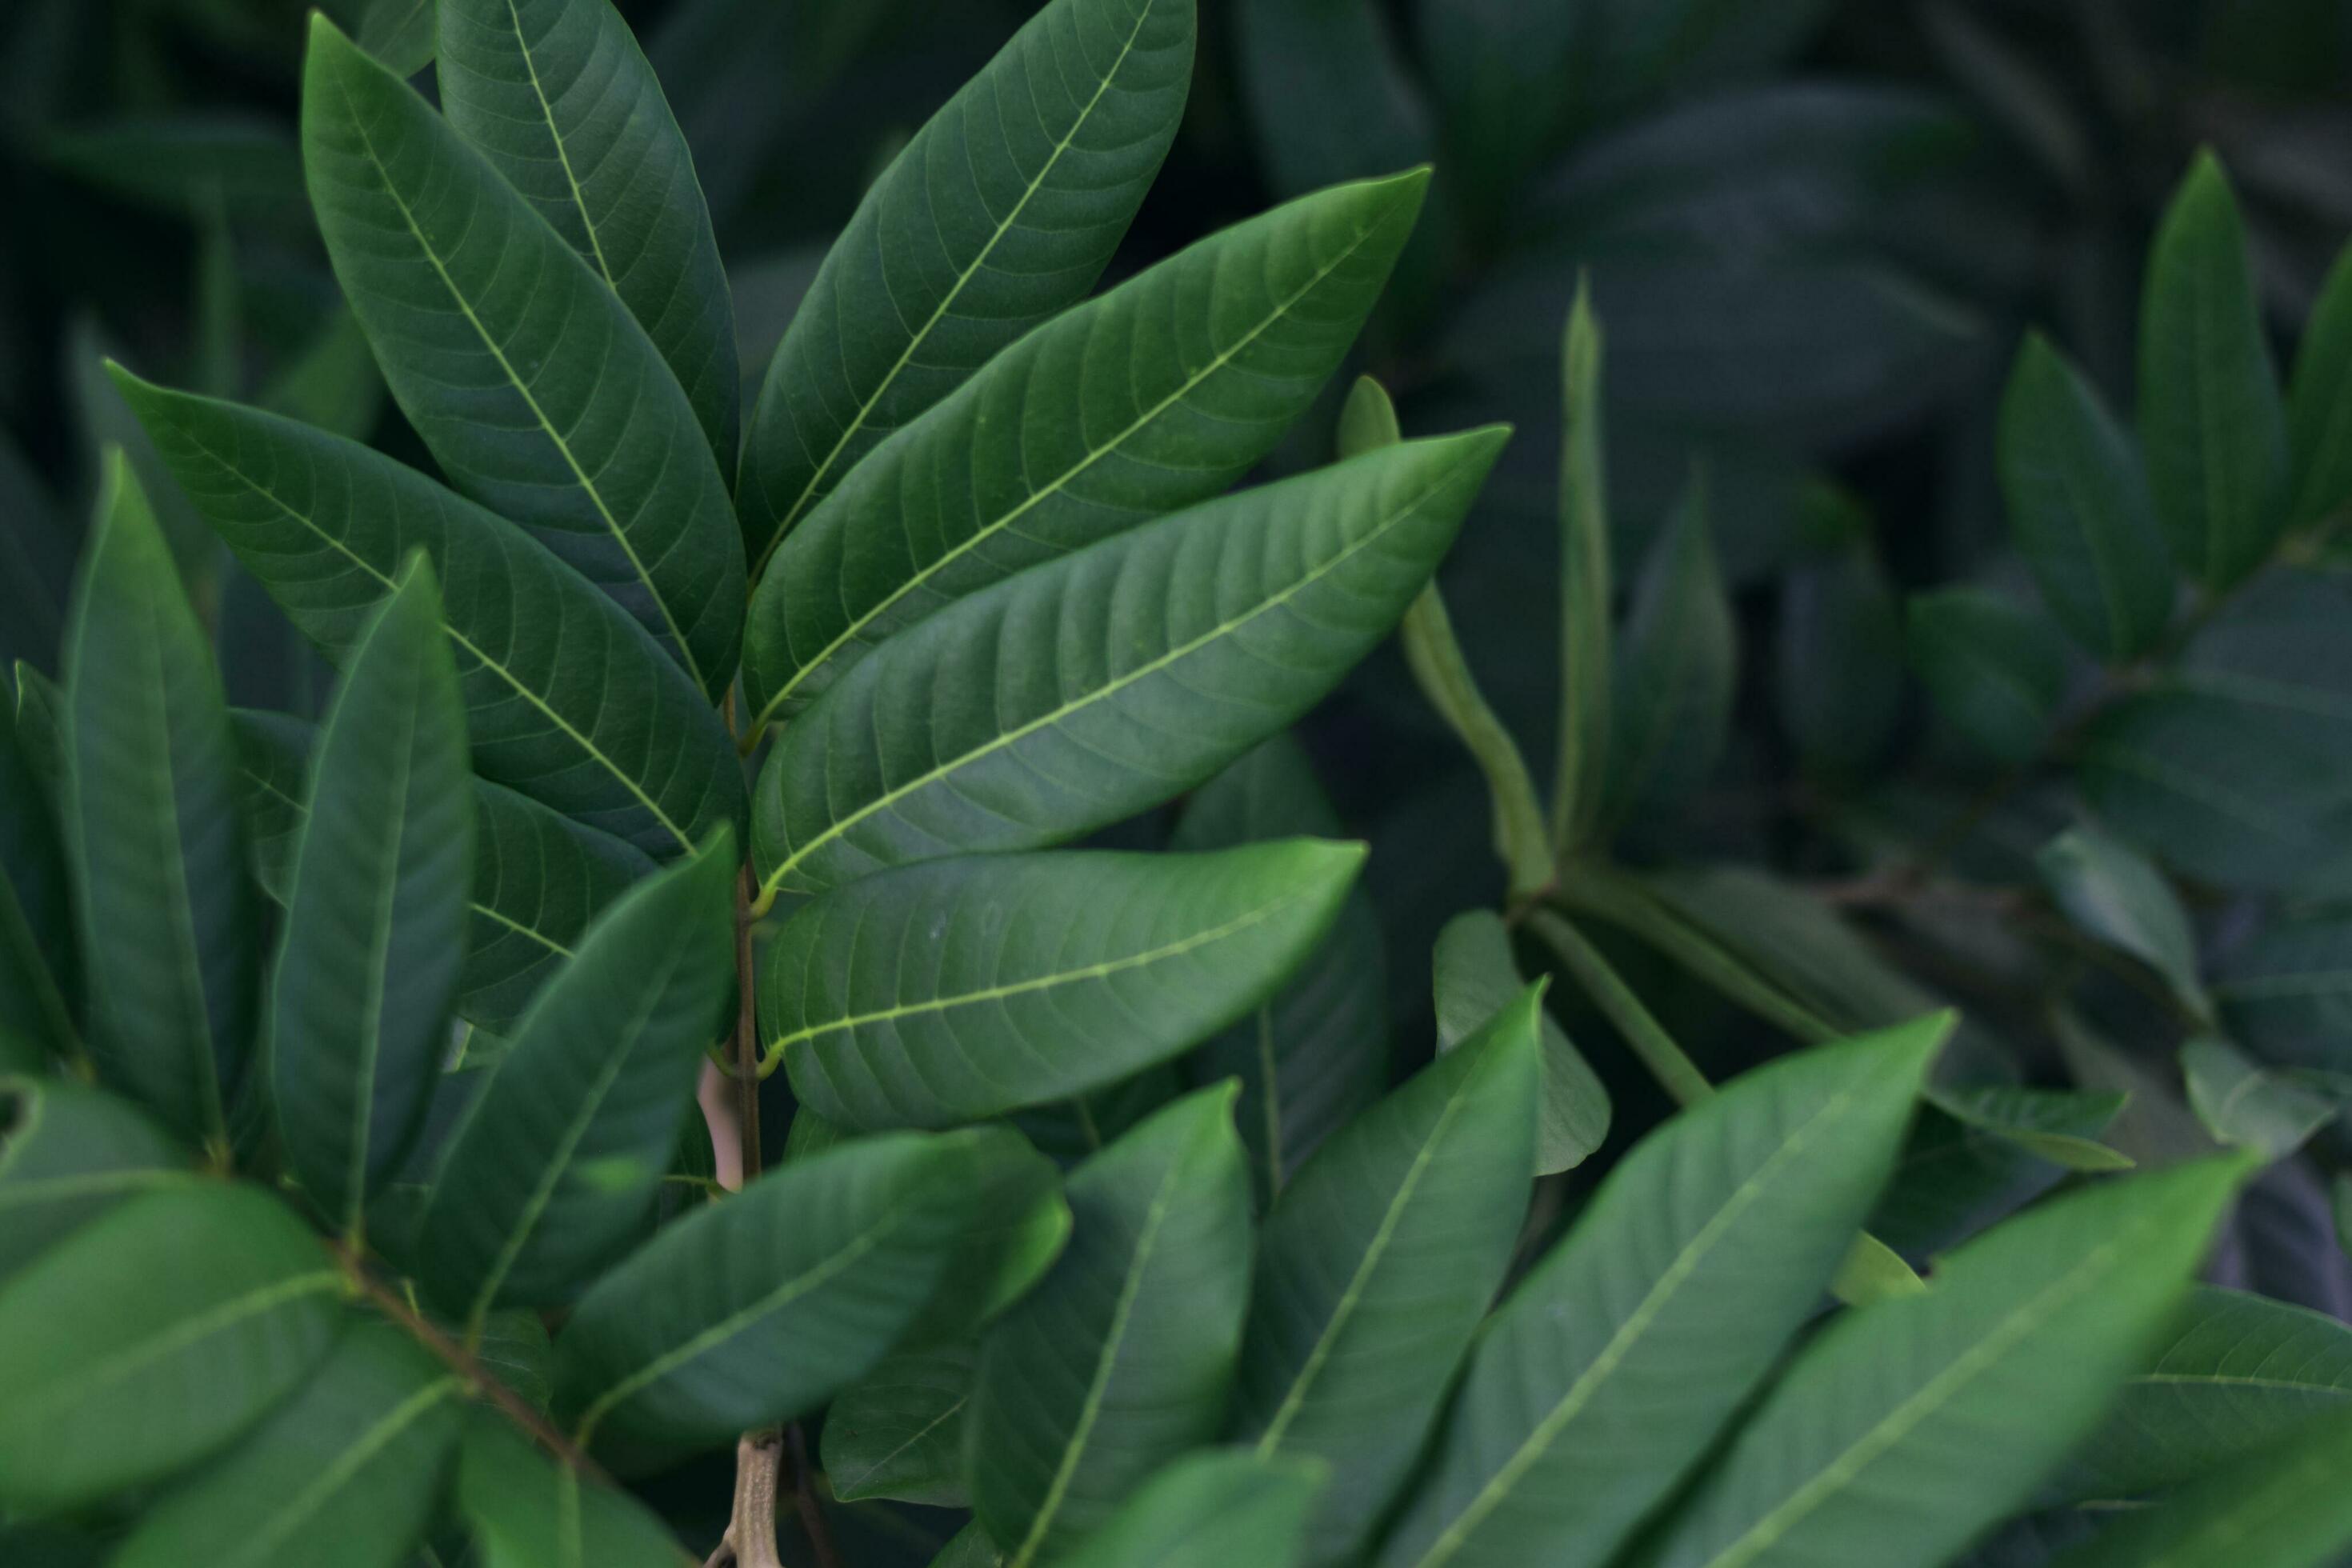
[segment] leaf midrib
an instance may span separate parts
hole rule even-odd
[[[537,68],[530,45],[525,34],[516,0],[506,0],[506,6],[520,53],[526,68],[534,101],[539,104],[573,205],[580,214],[597,270],[608,288],[618,293],[618,287],[600,241],[597,226],[570,158],[567,144]]]
[[[356,1476],[369,1461],[436,1405],[463,1387],[456,1376],[443,1376],[410,1394],[343,1448],[307,1484],[257,1526],[248,1528],[240,1537],[241,1552],[226,1560],[222,1568],[270,1560],[270,1554]]]

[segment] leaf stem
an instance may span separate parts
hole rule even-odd
[[[1584,991],[1618,1030],[1629,1047],[1678,1105],[1688,1107],[1712,1096],[1713,1086],[1606,960],[1567,920],[1547,909],[1530,912],[1528,926],[1551,947]]]
[[[1629,878],[1609,868],[1585,865],[1564,876],[1556,896],[1565,909],[1601,920],[1639,939],[1729,1000],[1803,1043],[1815,1044],[1840,1037],[1845,1032],[1780,989]]]

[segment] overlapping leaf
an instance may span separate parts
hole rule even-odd
[[[1433,957],[1434,1005],[1441,1053],[1457,1047],[1510,1005],[1524,985],[1503,920],[1490,911],[1473,910],[1454,918],[1440,932]],[[1548,1174],[1572,1168],[1594,1152],[1608,1134],[1612,1106],[1598,1077],[1549,1011],[1539,1011],[1538,1125],[1534,1155],[1536,1174]]]
[[[691,1568],[692,1563],[656,1515],[627,1493],[583,1479],[576,1470],[549,1459],[505,1419],[485,1411],[469,1419],[463,1434],[456,1489],[457,1510],[488,1562],[503,1568]]]
[[[1654,546],[1637,585],[1614,675],[1604,816],[1617,820],[1636,807],[1656,811],[1684,797],[1704,782],[1721,752],[1730,717],[1738,650],[1730,610],[1711,539],[1706,488],[1695,478]]]
[[[968,1506],[962,1474],[962,1423],[976,1364],[976,1347],[968,1342],[893,1355],[835,1399],[826,1413],[823,1438],[823,1463],[833,1494],[846,1501],[880,1498],[947,1508]]]
[[[2338,254],[2308,320],[2295,362],[2287,404],[2294,480],[2291,524],[2301,527],[2324,520],[2352,499],[2352,247]]]
[[[113,1095],[57,1079],[0,1076],[0,1281],[128,1196],[193,1179],[184,1150],[138,1110]]]
[[[1910,658],[1941,718],[1951,724],[1964,740],[1995,761],[2018,766],[2039,755],[2052,730],[2067,682],[2066,650],[2058,632],[2045,621],[1989,591],[1958,586],[1915,595],[1909,603],[1906,643]]]
[[[1192,1457],[1166,1467],[1108,1522],[1058,1561],[1074,1568],[1283,1568],[1306,1561],[1311,1512],[1325,1481],[1325,1472],[1311,1461],[1265,1459],[1243,1454],[1215,1453]]]
[[[63,841],[53,799],[18,732],[22,724],[11,704],[0,715],[0,1064],[30,1070],[40,1067],[43,1055],[63,1055],[79,1046],[79,1033],[73,1015],[80,994]]]
[[[2337,1563],[2352,1541],[2352,1489],[2343,1483],[2352,1461],[2352,1416],[2339,1415],[2302,1435],[2200,1476],[2196,1484],[2158,1507],[2126,1517],[2090,1542],[2053,1562],[2054,1568],[2309,1568]]]

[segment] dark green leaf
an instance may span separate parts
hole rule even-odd
[[[497,1568],[693,1568],[689,1559],[657,1517],[630,1495],[582,1479],[578,1472],[547,1458],[505,1419],[486,1411],[474,1415],[464,1430],[456,1490],[456,1504],[487,1563]]]
[[[1781,601],[1777,643],[1776,686],[1781,726],[1804,768],[1834,780],[1849,780],[1867,773],[1887,752],[1901,711],[1904,628],[1898,600],[1874,548],[1856,540],[1823,560],[1801,565],[1790,573]]]
[[[1202,780],[1309,707],[1394,626],[1451,541],[1507,434],[1491,429],[1401,446],[1213,502],[1127,532],[957,601],[863,659],[784,733],[761,776],[753,842],[764,890],[819,891],[887,866],[956,852],[1041,848],[1132,815]]]
[[[2339,1415],[2323,1426],[2200,1479],[2197,1483],[2157,1508],[2126,1517],[2059,1562],[2054,1568],[2324,1568],[2352,1545],[2352,1489],[2343,1483],[2352,1463],[2352,1417]]]
[[[355,36],[356,44],[401,77],[415,76],[435,58],[436,0],[367,0]]]
[[[2181,1047],[2180,1058],[2189,1104],[2209,1132],[2220,1142],[2248,1148],[2273,1161],[2288,1158],[2337,1114],[2336,1100],[2315,1088],[2261,1068],[2226,1041],[2212,1037],[2189,1040]]]
[[[54,1247],[0,1289],[0,1506],[33,1513],[72,1508],[165,1477],[221,1447],[294,1389],[328,1351],[341,1325],[341,1273],[285,1205],[257,1188],[207,1183],[146,1194],[122,1204]]]
[[[696,683],[715,699],[730,683],[740,647],[744,574],[724,482],[686,394],[618,296],[509,184],[408,87],[314,13],[303,83],[305,176],[331,261],[399,404],[457,487],[519,524],[605,592],[677,658]]]
[[[2277,917],[2254,940],[2229,954],[2212,988],[2231,1033],[2263,1059],[2292,1067],[2352,1071],[2352,916],[2322,910]]]
[[[1526,983],[1512,951],[1510,934],[1500,916],[1481,910],[1456,916],[1440,931],[1432,959],[1439,1052],[1448,1052],[1490,1023],[1519,995]],[[1549,1010],[1538,1009],[1540,1045],[1535,1174],[1549,1174],[1575,1167],[1598,1149],[1608,1133],[1612,1109],[1605,1088]]]
[[[257,401],[265,409],[354,440],[365,440],[379,423],[386,390],[363,331],[347,307],[337,307],[306,349],[267,384]]]
[[[1994,761],[2013,765],[2033,759],[2047,742],[2066,683],[2066,650],[2058,634],[2045,620],[1989,591],[1958,586],[1914,595],[1908,605],[1907,650],[1938,714],[1965,740]]]
[[[904,1336],[906,1348],[929,1348],[957,1341],[966,1341],[1037,1283],[1060,1255],[1072,1229],[1072,1216],[1062,1192],[1062,1172],[1055,1161],[1034,1149],[989,1158],[971,1179],[974,1215],[959,1237],[933,1300]],[[795,1123],[814,1114],[801,1107],[795,1109]]]
[[[474,1352],[477,1361],[506,1387],[536,1409],[545,1411],[552,1399],[552,1345],[547,1325],[539,1314],[525,1309],[492,1313],[485,1321],[481,1338]]]
[[[12,702],[0,715],[0,1065],[36,1070],[47,1058],[72,1054],[80,1048],[73,1011],[81,994],[64,846],[55,797],[43,778],[24,731],[42,723],[38,712],[20,719]]]
[[[2079,826],[2065,832],[2042,847],[2036,857],[2043,879],[2061,911],[2088,935],[2137,957],[2162,976],[2183,1005],[2200,1016],[2210,1013],[2200,977],[2195,934],[2177,894],[2150,861],[2094,826]]]
[[[1426,161],[1433,144],[1429,110],[1401,59],[1382,7],[1367,0],[1258,0],[1234,12],[1236,60],[1244,98],[1255,128],[1255,151],[1277,193],[1290,195]]]
[[[1589,283],[1580,275],[1561,347],[1562,442],[1559,497],[1560,680],[1558,745],[1551,812],[1552,840],[1556,853],[1584,847],[1598,818],[1606,791],[1612,721],[1613,575],[1605,466],[1604,414],[1601,391],[1605,334],[1592,312]]]
[[[227,1137],[226,1103],[239,1087],[255,1039],[258,963],[257,903],[247,878],[230,726],[210,652],[145,500],[119,454],[112,459],[74,601],[66,658],[71,741],[68,841],[74,858],[90,1049],[103,1074],[184,1135],[217,1142]]]
[[[2294,469],[2292,526],[2304,527],[2330,517],[2352,499],[2352,247],[2338,254],[2309,318],[2295,362],[2287,406]]]
[[[1651,551],[1637,584],[1612,677],[1611,747],[1603,819],[1617,821],[1632,811],[1663,812],[1696,790],[1711,773],[1726,740],[1737,674],[1737,646],[1731,612],[1710,538],[1705,483],[1695,477]]]
[[[1991,1133],[2047,1162],[2071,1171],[2101,1173],[2130,1168],[2131,1159],[2095,1140],[2094,1134],[2113,1120],[2123,1105],[2121,1096],[2095,1096],[2003,1085],[1963,1089],[1937,1087],[1926,1098],[1935,1109],[1971,1128]]]
[[[1017,1568],[1059,1554],[1100,1525],[1163,1463],[1215,1437],[1225,1414],[1247,1300],[1251,1246],[1248,1179],[1232,1121],[1233,1089],[1201,1090],[1165,1108],[1071,1173],[1066,1191],[1076,1222],[1069,1246],[1044,1281],[986,1332],[966,1431],[967,1472],[975,1511]]]
[[[968,1507],[962,1471],[962,1417],[970,1397],[976,1359],[975,1346],[967,1342],[893,1355],[837,1397],[827,1411],[823,1436],[823,1464],[833,1494],[845,1501],[884,1498],[939,1507]]]
[[[1160,1470],[1100,1528],[1059,1559],[1068,1568],[1286,1568],[1307,1561],[1310,1518],[1327,1473],[1312,1461],[1274,1460],[1233,1452],[1190,1456]]]
[[[758,569],[780,539],[879,441],[931,405],[1031,328],[1083,298],[1108,262],[1157,172],[1181,118],[1192,70],[1195,25],[1193,0],[1053,0],[923,127],[868,191],[824,264],[769,367],[751,417],[736,491],[748,552]]]
[[[57,1079],[0,1076],[0,1281],[131,1194],[191,1181],[184,1151],[131,1106],[108,1094]]]
[[[66,745],[64,731],[66,701],[58,683],[21,659],[15,666],[16,691],[16,737],[25,763],[54,810],[60,808],[65,798],[64,775]]]
[[[2129,1157],[2093,1141],[2115,1121],[2124,1097],[2000,1087],[1970,1090],[1930,1090],[1886,1193],[1870,1216],[1869,1230],[1908,1258],[1930,1258],[2037,1199],[2074,1170],[2129,1168]]]

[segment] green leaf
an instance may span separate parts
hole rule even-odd
[[[1780,727],[1806,772],[1836,782],[1866,776],[1887,752],[1902,711],[1904,626],[1896,595],[1873,545],[1855,539],[1822,560],[1801,563],[1788,574],[1780,603],[1776,644],[1776,698]]]
[[[448,1016],[465,950],[474,808],[457,676],[441,626],[440,596],[427,565],[410,570],[353,649],[317,752],[275,968],[269,1073],[278,1133],[289,1167],[322,1215],[354,1236],[369,1196],[404,1161],[421,1127],[446,1047]]]
[[[1739,1078],[1643,1141],[1613,1169],[1574,1227],[1518,1285],[1482,1333],[1423,1477],[1374,1560],[1383,1567],[1603,1561],[1702,1457],[1816,1303],[1888,1173],[1928,1060],[1950,1027],[1947,1015],[1836,1045],[1805,1049]]]
[[[2339,1416],[2321,1426],[2210,1474],[2156,1508],[2126,1516],[2086,1544],[2058,1560],[2053,1568],[2318,1568],[2339,1561],[2352,1540],[2352,1489],[2343,1484],[2347,1467],[2352,1467],[2352,1417]]]
[[[2352,246],[2338,254],[2308,320],[2295,361],[2287,405],[2293,462],[2293,503],[2289,521],[2299,529],[2329,518],[2352,499]]]
[[[1067,1241],[1074,1221],[1063,1195],[1061,1169],[1049,1156],[1033,1149],[988,1160],[974,1178],[971,1197],[976,1217],[965,1225],[933,1300],[904,1336],[906,1348],[929,1348],[970,1338],[1036,1284],[1057,1258]],[[803,1106],[795,1109],[794,1124],[816,1116]]]
[[[2129,1169],[2130,1158],[2094,1140],[2115,1121],[2125,1101],[2121,1094],[2095,1095],[2000,1086],[1970,1090],[1929,1089],[1889,1187],[1870,1216],[1869,1230],[1907,1257],[1930,1258],[2040,1197],[2073,1170]]]
[[[640,884],[601,918],[572,961],[541,993],[444,1155],[419,1223],[420,1274],[444,1305],[467,1314],[469,1331],[496,1305],[552,1305],[571,1300],[589,1276],[623,1251],[646,1223],[687,1116],[704,1050],[719,1036],[733,988],[732,852],[723,832],[694,858]]]
[[[520,525],[643,624],[714,700],[730,685],[739,657],[745,578],[724,481],[685,392],[620,299],[513,187],[414,91],[314,12],[304,76],[302,135],[306,179],[331,260],[398,403],[456,487]]]
[[[353,440],[366,440],[381,417],[386,390],[364,334],[348,307],[339,305],[303,351],[266,385],[257,401],[265,409]]]
[[[2195,936],[2186,910],[2171,886],[2147,859],[2094,826],[2078,826],[2063,833],[2038,851],[2035,859],[2059,910],[2085,933],[2142,960],[2167,982],[2182,1005],[2200,1017],[2210,1016],[2210,1004],[2200,983]]]
[[[1262,1458],[1299,1454],[1328,1461],[1331,1480],[1317,1503],[1314,1561],[1353,1560],[1422,1452],[1472,1336],[1505,1278],[1525,1215],[1534,1143],[1541,984],[1526,987],[1483,1027],[1333,1136],[1283,1193],[1264,1225],[1241,1364],[1234,1433]]]
[[[1381,1094],[1388,1082],[1389,1053],[1385,959],[1378,918],[1360,879],[1349,888],[1326,936],[1301,962],[1284,987],[1184,1060],[1185,1078],[1195,1088],[1232,1079],[1241,1082],[1235,1121],[1247,1154],[1261,1209],[1324,1140]],[[1286,733],[1269,738],[1193,792],[1171,841],[1179,851],[1200,852],[1297,835],[1336,839],[1342,827],[1298,742]]]
[[[769,367],[751,416],[735,492],[755,577],[777,542],[878,442],[933,405],[1030,329],[1084,298],[1108,262],[1158,171],[1181,116],[1192,69],[1195,26],[1193,0],[1053,0],[925,125],[870,188],[825,260]]]
[[[1472,910],[1454,917],[1440,931],[1433,954],[1433,991],[1439,1052],[1446,1053],[1489,1024],[1519,996],[1526,983],[1513,953],[1509,931],[1501,918],[1489,910]],[[1539,1046],[1538,1112],[1534,1173],[1551,1174],[1575,1167],[1601,1146],[1612,1121],[1612,1105],[1604,1086],[1549,1010],[1538,1009]]]
[[[2170,618],[2176,592],[2167,548],[2137,444],[2074,364],[2038,331],[2026,335],[2000,405],[1997,456],[2011,533],[2053,614],[2076,641],[2107,660],[2126,660],[2150,648]]]
[[[667,1449],[731,1443],[739,1432],[803,1415],[877,1367],[947,1278],[958,1237],[980,1216],[981,1193],[998,1166],[1036,1158],[1015,1132],[993,1127],[940,1135],[890,1134],[860,1139],[772,1170],[737,1194],[676,1223],[600,1281],[582,1301],[558,1343],[558,1408],[572,1418],[583,1441],[600,1436]]]
[[[526,1309],[492,1313],[484,1321],[483,1332],[474,1352],[477,1361],[504,1386],[535,1409],[545,1412],[552,1398],[552,1345],[548,1327],[540,1315]]]
[[[1045,1280],[987,1331],[966,1429],[966,1465],[974,1510],[1016,1568],[1061,1555],[1084,1535],[1108,1522],[1121,1503],[1169,1459],[1215,1438],[1225,1414],[1247,1300],[1251,1246],[1247,1174],[1232,1121],[1232,1087],[1201,1090],[1168,1106],[1070,1173],[1066,1190],[1076,1221],[1071,1242]]]
[[[114,1096],[62,1080],[44,1078],[0,1076],[0,1282],[128,1196],[192,1180],[184,1150],[142,1114]]]
[[[1968,742],[1995,762],[2017,766],[2037,756],[2049,739],[2067,680],[2066,650],[2056,630],[2043,619],[1990,591],[1962,586],[1914,595],[1908,602],[1907,650],[1937,711]]]
[[[0,1505],[28,1514],[64,1510],[163,1478],[220,1447],[290,1393],[327,1352],[341,1325],[341,1276],[307,1229],[275,1197],[254,1187],[210,1183],[145,1194],[121,1205],[52,1248],[0,1289]]]
[[[185,1136],[225,1141],[227,1101],[242,1081],[256,1029],[258,953],[257,904],[247,878],[229,721],[209,649],[145,499],[119,453],[109,463],[96,524],[75,594],[65,658],[71,739],[67,840],[74,861],[90,1048],[102,1074]]]
[[[1318,193],[1215,235],[1024,338],[859,464],[782,544],[756,592],[745,638],[745,682],[753,731],[804,707],[888,636],[950,601],[1221,491],[1252,468],[1309,406],[1354,341],[1412,228],[1428,182],[1425,170]]]
[[[20,659],[16,665],[16,737],[25,763],[54,811],[60,807],[65,797],[64,778],[66,742],[64,738],[66,699],[60,687],[38,669]]]
[[[2243,1172],[2241,1163],[2225,1159],[2100,1183],[1998,1226],[1942,1261],[1927,1293],[1843,1314],[1804,1349],[1694,1493],[1646,1563],[1660,1567],[1878,1563],[1894,1539],[1915,1562],[1941,1562],[2028,1500],[2038,1482],[2094,1429],[2106,1403],[2170,1316]]]
[[[1185,1458],[1161,1469],[1102,1526],[1055,1562],[1072,1568],[1287,1568],[1307,1561],[1309,1518],[1326,1478],[1322,1468],[1309,1461],[1271,1459],[1234,1453],[1206,1453]]]
[[[2120,1096],[2090,1096],[2004,1085],[1967,1089],[1934,1088],[1926,1096],[1930,1106],[1969,1127],[1990,1132],[2046,1162],[2074,1172],[2104,1173],[2130,1168],[2132,1160],[2075,1128],[2104,1128],[2123,1107]]]
[[[507,1421],[488,1412],[477,1412],[464,1428],[456,1487],[456,1508],[470,1531],[486,1568],[692,1568],[692,1563],[657,1517],[630,1495],[582,1479],[578,1472],[546,1458]]]
[[[50,1058],[78,1053],[80,1037],[73,1015],[80,988],[64,845],[56,803],[28,742],[42,721],[39,713],[18,717],[12,704],[0,712],[0,1063],[32,1071]]]
[[[1395,625],[1452,539],[1507,435],[1493,429],[1397,447],[1194,508],[1032,570],[946,607],[866,657],[790,728],[773,750],[758,785],[753,842],[763,890],[819,891],[885,867],[955,852],[1040,848],[1135,814],[1201,781],[1308,708]]]
[[[149,1510],[110,1561],[120,1568],[173,1568],[197,1562],[236,1568],[303,1568],[331,1562],[342,1568],[400,1568],[435,1519],[447,1460],[459,1436],[462,1384],[399,1330],[373,1321],[352,1326],[309,1382],[238,1445]]]
[[[2138,431],[2157,510],[2178,562],[2209,590],[2232,586],[2269,554],[2285,525],[2287,446],[2284,416],[2237,205],[2219,161],[2201,151],[2165,213],[2151,248],[2140,316]]]
[[[976,1364],[976,1346],[967,1341],[893,1355],[835,1399],[827,1413],[823,1436],[822,1462],[832,1493],[845,1502],[879,1498],[938,1507],[969,1507],[961,1468],[963,1422]]]
[[[670,368],[724,470],[736,458],[740,394],[733,321],[724,270],[684,137],[635,37],[609,0],[438,0],[436,87],[447,120],[614,290]]]
[[[1664,811],[1696,791],[1712,771],[1726,742],[1737,675],[1737,644],[1731,611],[1710,537],[1705,483],[1695,476],[1651,550],[1638,582],[1614,671],[1611,711],[1623,720],[1612,728],[1602,819],[1614,822],[1637,808],[1648,814]]]
[[[1561,554],[1559,590],[1561,687],[1551,827],[1556,852],[1582,847],[1593,829],[1605,791],[1612,721],[1613,588],[1601,380],[1606,340],[1592,310],[1588,281],[1580,275],[1564,333],[1561,354],[1562,433],[1559,522]]]
[[[956,1533],[932,1560],[930,1568],[1002,1568],[1004,1559],[978,1520],[973,1520]]]
[[[1104,852],[960,858],[898,868],[824,893],[793,917],[763,959],[761,1027],[769,1056],[782,1055],[797,1095],[824,1115],[858,1128],[952,1125],[1096,1089],[1169,1058],[1214,1034],[1272,993],[1323,936],[1363,863],[1362,847],[1299,839],[1187,857]]]
[[[2316,910],[2275,916],[2254,939],[2228,954],[2211,988],[2231,1033],[2262,1058],[2289,1066],[2352,1070],[2352,1054],[2344,1044],[2352,1040],[2352,915]]]
[[[1402,59],[1381,7],[1364,0],[1259,0],[1233,13],[1235,61],[1244,97],[1255,128],[1255,153],[1277,193],[1292,195],[1341,180],[1427,161],[1433,145],[1430,111]]]
[[[2240,1291],[2201,1286],[2193,1290],[2154,1350],[2126,1377],[2096,1436],[2079,1448],[2062,1484],[2069,1497],[2129,1499],[2181,1486],[2318,1423],[2352,1415],[2352,1328],[2315,1311]]]
[[[1433,581],[1408,609],[1400,629],[1400,641],[1416,686],[1471,754],[1484,778],[1490,805],[1492,847],[1508,875],[1507,896],[1516,900],[1531,897],[1550,885],[1556,875],[1547,826],[1529,771],[1514,738],[1481,691],[1456,637],[1441,591]]]
[[[572,573],[498,518],[400,464],[360,446],[252,409],[155,388],[117,371],[116,380],[203,514],[306,634],[334,658],[343,658],[412,550],[424,550],[440,583],[499,585],[499,594],[457,593],[443,604],[446,626],[457,654],[476,772],[657,857],[686,853],[711,826],[741,815],[741,771],[717,714],[641,630]]]
[[[399,77],[413,77],[433,62],[436,51],[436,0],[367,0],[355,36],[355,43]]]
[[[2335,1098],[2289,1078],[2263,1069],[2225,1040],[2202,1037],[2184,1043],[2179,1053],[2190,1106],[2205,1128],[2221,1142],[2250,1149],[2274,1162],[2290,1156],[2338,1113]]]

